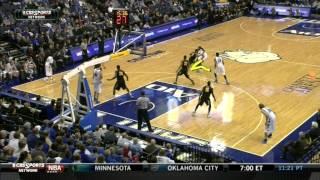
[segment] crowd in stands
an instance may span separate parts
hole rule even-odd
[[[319,109],[316,115],[316,119],[312,123],[311,128],[306,132],[302,132],[302,130],[299,134],[299,138],[295,141],[293,141],[284,146],[283,150],[283,154],[282,158],[291,161],[296,161],[308,152],[311,148],[313,144],[320,140],[320,126],[319,128],[320,120],[320,109]]]
[[[43,121],[42,125],[35,125],[29,122],[26,122],[16,130],[8,131],[0,128],[0,162],[13,162],[24,163],[28,162],[43,163],[128,163],[150,162],[157,163],[174,163],[175,153],[170,143],[163,146],[157,145],[155,140],[151,138],[150,142],[142,141],[136,137],[132,137],[123,131],[123,133],[111,126],[108,129],[106,125],[102,125],[93,132],[86,132],[82,130],[78,123],[71,128],[64,127],[59,124],[54,124],[48,121]]]
[[[213,0],[158,0],[154,1],[148,0],[141,0],[137,1],[129,0],[120,1],[114,0],[85,0],[87,1],[71,0],[41,1],[17,1],[13,2],[4,0],[0,7],[0,32],[5,34],[4,38],[7,42],[14,43],[21,51],[27,55],[28,62],[24,61],[19,63],[5,52],[0,54],[0,78],[8,80],[20,78],[20,80],[31,79],[35,76],[43,77],[44,73],[44,65],[47,57],[51,56],[53,57],[56,70],[63,69],[69,61],[70,57],[68,50],[72,47],[78,46],[82,47],[84,59],[87,59],[87,45],[93,42],[99,42],[101,51],[100,54],[103,55],[103,44],[105,39],[112,37],[114,33],[112,29],[112,13],[108,10],[112,7],[124,7],[130,9],[131,29],[138,31],[158,25],[196,15],[199,19],[199,27],[205,22],[212,24],[225,21],[243,14],[247,7],[247,1],[242,1],[226,7],[217,8]],[[25,8],[40,9],[48,7],[57,9],[60,16],[56,21],[23,21],[15,20],[13,10]]]
[[[305,7],[307,7],[305,6],[311,7],[314,2],[318,2],[315,0],[257,0],[256,2],[264,4],[277,5],[295,6]]]
[[[31,104],[30,102],[24,101],[23,102],[9,97],[0,97],[0,127],[5,128],[7,127],[10,128],[13,126],[19,126],[23,125],[25,121],[27,121],[33,124],[40,123],[47,118],[48,118],[48,110],[52,109],[51,110],[51,117],[54,116],[59,113],[59,111],[53,108],[59,108],[58,106],[54,105],[55,101],[53,100],[51,105],[47,107],[43,105],[35,104]]]

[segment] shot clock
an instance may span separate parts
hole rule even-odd
[[[123,26],[127,27],[128,25],[129,27],[129,10],[125,9],[113,9],[113,24],[115,28],[119,28]]]

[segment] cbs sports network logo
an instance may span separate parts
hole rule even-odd
[[[57,20],[58,18],[58,11],[55,9],[19,9],[15,10],[15,19],[18,20]]]
[[[12,168],[17,170],[17,172],[22,173],[35,173],[39,172],[52,173],[60,173],[64,172],[65,166],[61,164],[54,164],[36,163],[14,163],[13,165],[12,163]]]

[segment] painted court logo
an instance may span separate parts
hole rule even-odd
[[[127,119],[137,122],[137,109],[136,102],[137,98],[139,98],[142,91],[145,93],[152,103],[148,110],[149,112],[149,117],[151,120],[156,118],[167,112],[172,110],[198,97],[199,93],[199,90],[191,87],[187,87],[168,83],[159,81],[154,81],[154,82],[147,84],[144,86],[136,89],[131,92],[134,98],[131,97],[127,94],[118,97],[112,101],[108,101],[95,107],[95,109],[101,112],[108,114],[107,120],[110,124],[110,122],[118,122]],[[93,129],[97,126],[96,122],[89,119],[87,124],[88,128],[86,129]]]
[[[320,86],[320,75],[312,74],[307,74],[294,81],[294,82],[283,89],[286,92],[290,93],[294,92],[302,94],[307,94],[311,92],[314,89]]]
[[[273,61],[281,59],[279,55],[271,52],[265,52],[249,51],[240,50],[236,51],[224,51],[221,55],[222,57],[236,61],[243,63],[260,63],[264,62]]]

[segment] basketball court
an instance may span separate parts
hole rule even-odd
[[[259,156],[263,156],[307,120],[320,106],[320,36],[307,36],[282,33],[278,32],[298,23],[303,20],[286,18],[282,19],[262,19],[246,17],[242,17],[237,19],[171,39],[148,47],[148,53],[157,52],[162,53],[132,63],[133,55],[112,60],[104,64],[103,75],[103,92],[100,96],[101,103],[97,106],[98,109],[120,117],[134,119],[135,115],[128,112],[133,105],[134,99],[139,97],[139,91],[146,90],[154,104],[154,108],[151,112],[152,126],[189,136],[206,141],[218,140],[228,147]],[[207,106],[200,107],[195,117],[191,116],[198,99],[196,95],[208,80],[213,80],[213,72],[190,72],[190,76],[195,80],[196,85],[192,86],[189,80],[181,76],[177,85],[172,84],[175,79],[176,71],[184,55],[188,55],[200,45],[206,50],[209,56],[205,64],[213,68],[213,58],[216,52],[220,52],[229,57],[225,62],[226,71],[231,85],[225,85],[223,77],[219,77],[219,83],[214,85],[214,91],[217,99],[211,113],[211,118],[207,118]],[[54,75],[55,82],[50,84],[41,79],[14,87],[14,89],[55,99],[61,98],[62,87],[60,81],[64,73]],[[112,78],[117,64],[129,74],[128,88],[133,91],[134,98],[132,99],[124,95],[112,100],[112,89],[115,81],[107,81],[108,78]],[[260,101],[270,107],[277,115],[276,130],[271,140],[266,144],[262,144],[264,133],[264,119],[257,106]],[[71,92],[75,95],[77,86],[77,78],[73,77],[70,84]],[[93,69],[87,69],[87,76],[93,89],[92,78]],[[261,57],[275,56],[280,57],[269,61],[261,61]],[[170,97],[174,97],[175,101],[170,101]],[[248,55],[243,59],[243,54]]]

